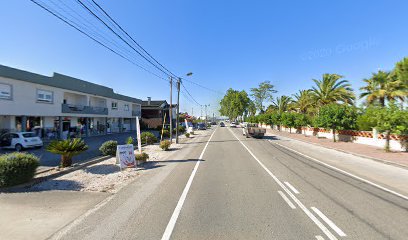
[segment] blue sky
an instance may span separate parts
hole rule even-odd
[[[408,34],[406,30],[408,1],[361,0],[327,1],[254,1],[210,0],[202,1],[172,0],[117,0],[113,1],[99,0],[100,4],[147,50],[170,70],[181,76],[190,71],[194,73],[190,80],[222,92],[230,88],[248,90],[264,80],[272,81],[278,91],[277,95],[289,95],[312,86],[312,79],[321,77],[322,73],[336,73],[344,75],[356,90],[362,85],[362,80],[378,69],[391,70],[395,63],[407,55],[408,47]],[[169,92],[168,84],[113,54],[37,6],[28,0],[0,1],[2,27],[0,41],[0,64],[48,75],[57,72],[114,88],[116,92],[143,99],[149,96],[155,99],[168,99]],[[212,112],[221,96],[185,81],[186,87],[200,104],[210,104]],[[181,110],[191,112],[191,107],[197,113],[201,109],[181,95]],[[61,1],[75,9],[75,0],[51,0],[62,7]],[[50,0],[41,0],[51,5]]]

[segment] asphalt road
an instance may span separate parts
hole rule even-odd
[[[54,235],[57,239],[333,239],[408,239],[408,201],[328,168],[274,144],[274,138],[261,140],[242,137],[241,129],[218,128],[214,131],[208,131],[207,136],[194,139],[167,161],[163,162],[157,167],[123,189],[106,204],[95,209],[86,218],[80,219]]]

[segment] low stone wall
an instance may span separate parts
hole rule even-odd
[[[341,130],[337,131],[335,135],[337,140],[347,142],[351,142],[368,145],[379,147],[384,147],[386,142],[385,135],[374,130],[372,131]],[[291,130],[281,125],[280,131],[291,132],[293,133],[304,134],[308,136],[313,136],[321,138],[333,139],[333,131],[321,128],[315,128],[303,127],[299,129],[292,128]],[[406,151],[408,142],[408,135],[400,135],[390,134],[390,146],[391,150],[398,151]],[[277,130],[279,129],[276,125],[272,126],[264,124],[259,124],[260,127]]]

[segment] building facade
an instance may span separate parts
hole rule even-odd
[[[136,130],[136,116],[141,117],[141,100],[116,93],[110,88],[61,74],[55,73],[50,77],[37,74],[0,65],[0,133],[18,131],[35,131],[43,138],[55,139],[60,138],[90,136]]]
[[[144,125],[148,128],[155,128],[160,127],[164,124],[163,123],[167,126],[169,125],[170,119],[170,114],[169,112],[170,108],[170,104],[165,100],[152,100],[149,96],[147,101],[142,101],[142,120]],[[175,126],[176,112],[177,105],[173,103],[172,108],[172,112],[173,126]]]

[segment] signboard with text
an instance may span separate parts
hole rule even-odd
[[[128,144],[124,145],[119,145],[117,146],[116,159],[117,163],[119,164],[121,169],[127,168],[131,168],[136,167],[136,164],[134,150],[134,146],[131,144]]]

